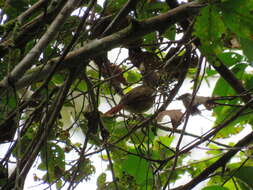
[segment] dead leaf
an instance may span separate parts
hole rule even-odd
[[[180,109],[176,109],[174,110],[166,110],[161,112],[157,115],[156,120],[159,122],[163,121],[162,120],[165,116],[169,116],[171,119],[172,125],[175,130],[182,122],[183,120],[183,114]]]
[[[234,35],[234,37],[230,39],[231,48],[236,48],[237,49],[241,48],[241,45],[236,37]]]

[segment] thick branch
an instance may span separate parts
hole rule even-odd
[[[246,103],[251,100],[251,96],[249,94],[245,94],[246,92],[246,90],[243,85],[227,67],[219,60],[219,65],[218,66],[213,64],[212,65],[214,68],[225,80],[238,94],[242,94],[245,96],[242,96],[243,101]],[[174,8],[178,6],[179,5],[176,0],[166,0],[167,4],[172,8]],[[189,24],[190,23],[186,21],[188,20],[182,20],[180,23],[180,24],[183,28],[185,30],[188,28]],[[198,47],[201,45],[199,39],[195,39],[197,40],[194,40],[194,44]]]
[[[39,1],[32,5],[29,9],[24,12],[19,16],[18,16],[17,20],[18,20],[21,25],[25,20],[26,19],[29,17],[38,10],[40,9],[48,3],[48,1],[46,0],[39,0]]]
[[[249,134],[241,140],[230,150],[226,153],[219,159],[211,165],[208,167],[196,177],[188,183],[184,185],[174,189],[175,190],[186,190],[191,189],[202,181],[204,180],[211,174],[220,167],[224,166],[233,156],[245,146],[249,144],[253,141],[253,132],[252,132]]]
[[[237,93],[242,95],[242,98],[245,103],[249,102],[251,99],[251,95],[247,93],[246,94],[247,90],[244,87],[240,80],[238,80],[232,72],[219,60],[219,65],[217,66],[213,64],[212,65],[215,69],[223,78]]]
[[[61,64],[63,65],[59,69],[66,67],[76,67],[77,65],[76,63],[82,64],[84,62],[81,60],[86,60],[110,50],[122,44],[131,40],[137,39],[149,33],[156,31],[165,26],[169,27],[174,24],[188,18],[190,15],[197,14],[199,9],[205,5],[200,3],[194,2],[184,4],[163,14],[144,20],[140,22],[133,22],[131,25],[120,31],[100,39],[95,39],[86,44],[85,46],[77,50],[73,51],[69,53]],[[21,83],[22,84],[27,84],[28,80],[27,81],[27,76],[22,77],[15,85],[22,87]],[[6,88],[10,87],[8,83],[0,82],[0,94]],[[51,66],[46,65],[46,67],[42,69],[41,73],[47,73],[51,70]],[[37,76],[30,74],[29,78],[34,82],[38,81]],[[53,64],[58,62],[59,58],[55,58],[51,60],[50,59],[49,64],[53,65]]]
[[[20,161],[21,164],[16,167],[20,167],[20,172],[18,176],[17,175],[17,168],[16,168],[8,179],[9,179],[6,184],[5,183],[3,189],[10,190],[8,189],[13,189],[14,183],[16,178],[19,178],[21,185],[23,185],[25,179],[30,169],[41,149],[41,148],[46,141],[47,138],[50,133],[59,114],[67,95],[70,88],[77,75],[77,72],[73,72],[71,73],[70,73],[65,82],[58,93],[56,100],[48,112],[48,113],[44,119],[37,132],[36,136],[31,143],[30,142],[29,148],[26,149],[26,152],[23,157]]]
[[[0,44],[0,57],[3,57],[8,51],[10,47],[10,46],[14,48],[24,48],[25,44],[36,36],[36,37],[41,35],[44,30],[43,27],[44,24],[48,24],[52,22],[52,21],[56,16],[57,14],[62,8],[66,3],[65,0],[61,0],[55,7],[53,6],[51,7],[46,15],[42,14],[38,16],[31,21],[22,26],[19,30],[18,34],[15,34],[15,39],[2,39],[1,43]],[[9,23],[4,24],[7,25],[11,23]]]
[[[74,1],[69,1],[64,7],[50,26],[47,31],[42,37],[39,41],[30,51],[21,61],[11,72],[9,76],[5,77],[1,82],[3,85],[7,85],[11,80],[11,83],[15,83],[18,79],[22,77],[27,70],[34,64],[34,60],[35,60],[39,57],[41,53],[49,43],[56,35],[59,31],[60,28],[68,16],[79,2],[81,0],[72,0]]]
[[[253,103],[253,99],[246,104],[246,105],[241,108],[234,114],[232,116],[222,123],[218,125],[211,131],[202,137],[201,139],[187,147],[185,147],[179,152],[178,152],[177,156],[184,154],[189,152],[197,146],[201,144],[206,141],[208,141],[211,137],[215,136],[218,132],[224,128],[229,124],[239,117],[240,115],[244,113],[245,110],[251,107]],[[175,157],[175,155],[172,156],[164,160],[163,162],[156,171],[160,170],[167,162]]]

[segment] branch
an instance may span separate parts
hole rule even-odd
[[[172,190],[186,190],[191,189],[202,181],[204,180],[217,169],[220,167],[224,166],[237,152],[241,150],[241,148],[249,144],[253,141],[253,132],[252,132],[249,134],[241,140],[230,150],[226,153],[219,159],[218,160],[208,167],[196,177],[193,179],[188,183],[182,186],[178,187]]]
[[[100,39],[95,39],[89,42],[81,48],[77,50],[70,52],[60,64],[62,65],[59,68],[59,69],[75,67],[79,66],[75,63],[83,64],[79,60],[86,60],[104,52],[108,51],[122,44],[127,41],[137,39],[149,33],[159,30],[159,28],[165,26],[169,27],[174,24],[189,17],[189,15],[197,14],[200,8],[207,5],[201,3],[195,2],[184,4],[174,9],[170,10],[166,13],[144,20],[140,22],[135,22],[131,24],[131,25],[120,31]],[[39,78],[44,76],[36,76],[30,73],[19,80],[13,83],[21,88],[29,82],[30,84],[38,81],[38,77]],[[53,65],[59,61],[59,57],[50,60],[46,66],[39,72],[47,74],[51,70]],[[7,82],[0,81],[0,94],[6,89],[11,86]]]
[[[194,143],[190,146],[187,148],[188,147],[183,148],[180,152],[177,153],[177,156],[190,152],[192,149],[199,145],[208,140],[213,136],[218,133],[221,129],[225,128],[225,127],[236,119],[247,109],[252,106],[253,100],[252,98],[252,100],[248,102],[245,106],[241,108],[233,115],[225,121],[222,123],[218,125],[210,132],[204,136],[198,141]],[[174,155],[170,157],[164,160],[164,161],[158,168],[155,172],[159,171],[167,162],[175,157],[175,155]]]
[[[110,34],[114,27],[116,27],[116,26],[120,21],[121,20],[126,17],[129,12],[135,7],[138,1],[134,0],[128,0],[128,1],[119,12],[108,26],[103,33],[102,36],[106,36],[106,35]]]
[[[221,60],[217,58],[218,62],[219,60],[219,65],[212,64],[212,65],[214,68],[227,83],[239,94],[243,94],[245,96],[242,96],[243,101],[246,103],[251,100],[251,96],[248,94],[244,94],[247,92],[240,80],[238,80],[234,74],[223,64]],[[167,4],[172,8],[177,7],[178,5],[177,1],[175,0],[166,0]],[[180,24],[185,30],[188,28],[189,24],[190,23],[186,20],[184,20],[180,22]],[[197,39],[195,41],[194,39],[194,43],[198,48],[201,44],[200,41],[201,40]]]
[[[15,84],[18,79],[22,77],[27,70],[34,64],[34,60],[36,60],[40,55],[45,48],[49,43],[56,35],[58,32],[60,28],[71,12],[79,2],[81,0],[74,0],[72,1],[68,1],[68,2],[57,16],[56,18],[49,27],[47,31],[42,37],[39,41],[30,51],[21,61],[22,62],[18,63],[11,72],[9,76],[5,77],[1,82],[1,84],[6,85],[11,82],[11,85]]]
[[[10,176],[6,184],[3,184],[3,189],[9,190],[13,189],[14,184],[16,180],[14,179],[18,179],[19,182],[21,186],[22,186],[27,175],[34,162],[41,149],[52,129],[63,105],[66,98],[69,90],[75,79],[77,74],[77,72],[73,72],[68,74],[68,76],[65,82],[61,87],[61,89],[58,93],[54,103],[50,108],[47,114],[43,120],[42,123],[37,131],[36,137],[33,140],[29,145],[29,148],[28,146],[24,155],[20,161],[19,169],[19,173],[17,172],[18,168],[15,168],[15,169]]]
[[[175,133],[181,134],[196,138],[197,139],[202,139],[202,136],[200,136],[190,133],[187,132],[179,129],[175,129],[163,126],[156,123],[156,125],[159,129],[170,132]],[[225,147],[229,149],[232,147],[230,146],[225,144],[209,139],[208,141],[219,146]]]
[[[239,94],[242,94],[241,99],[246,103],[250,101],[252,97],[251,96],[244,87],[241,81],[237,79],[235,75],[222,63],[222,61],[217,58],[219,62],[218,66],[214,64],[211,65],[215,68],[215,69],[228,84]]]
[[[248,94],[244,94],[247,92],[243,85],[229,69],[223,64],[221,60],[217,58],[218,62],[219,60],[219,65],[212,64],[212,65],[216,71],[220,74],[221,78],[222,76],[226,82],[239,94],[243,94],[245,96],[242,96],[243,101],[246,103],[251,100],[251,96]],[[177,1],[175,0],[166,0],[166,3],[172,8],[178,7],[179,5]],[[187,20],[181,20],[180,24],[184,30],[186,30],[190,24]],[[201,40],[197,39],[195,41],[194,39],[194,43],[198,48],[201,44],[200,41]]]
[[[2,39],[0,45],[0,57],[4,57],[6,53],[8,53],[10,46],[13,48],[21,48],[23,49],[26,43],[30,40],[34,38],[34,36],[40,36],[43,30],[42,27],[43,24],[48,24],[52,22],[55,18],[57,14],[62,8],[66,3],[66,1],[65,0],[61,0],[57,5],[53,5],[46,15],[44,13],[38,16],[31,21],[27,23],[19,29],[21,31],[17,34],[14,35],[16,35],[14,39]],[[13,25],[12,22],[14,21],[10,21],[4,25],[8,28],[7,24],[8,25],[12,25],[15,26],[15,22]]]
[[[20,15],[19,15],[17,19],[21,25],[23,23],[25,19],[26,19],[38,10],[40,9],[48,3],[48,1],[46,0],[40,0],[34,4],[28,9]]]

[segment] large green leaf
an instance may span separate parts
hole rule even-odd
[[[227,137],[231,135],[232,134],[236,134],[240,132],[243,129],[242,124],[244,124],[248,121],[249,117],[248,115],[242,115],[232,122],[225,128],[221,131],[217,137]],[[219,106],[214,109],[214,114],[215,112],[216,119],[215,124],[219,124],[223,122],[229,117],[235,113],[239,108],[238,107],[224,106]],[[237,94],[223,78],[220,78],[216,83],[215,87],[213,91],[213,96],[232,96]],[[243,77],[247,66],[246,64],[236,64],[231,70],[239,80],[244,78]],[[239,99],[234,99],[232,100],[227,100],[221,101],[222,103],[235,105],[239,103]]]
[[[241,63],[243,59],[243,56],[238,53],[234,52],[224,52],[222,53],[217,55],[220,60],[228,67],[235,65],[237,63]]]
[[[253,59],[252,53],[253,47],[252,49],[253,43],[252,39],[253,29],[253,22],[252,24],[253,17],[252,13],[253,7],[253,3],[252,1],[244,0],[236,1],[238,0],[231,0],[225,2],[220,5],[221,12],[223,21],[229,29],[239,37],[241,46],[244,53],[248,58],[251,62]]]
[[[176,36],[176,27],[177,26],[173,25],[166,30],[165,31],[163,34],[164,37],[170,40],[175,40]]]
[[[52,142],[48,142],[50,143],[45,144],[41,152],[41,159],[42,163],[40,164],[39,168],[43,170],[47,170],[49,177],[50,178],[45,178],[51,182],[52,182],[57,179],[57,178],[62,176],[64,171],[65,171],[65,155],[63,149],[58,145]]]
[[[141,77],[140,73],[137,72],[132,70],[130,70],[128,71],[123,74],[124,78],[126,78],[127,82],[131,83],[135,83],[139,81],[140,81]]]
[[[201,10],[200,14],[197,18],[196,22],[194,26],[195,31],[194,33],[201,41],[202,47],[201,45],[202,52],[206,54],[207,55],[211,55],[214,53],[216,54],[221,52],[220,44],[222,35],[225,31],[225,27],[224,24],[216,7],[210,5],[210,6],[206,7]]]
[[[145,19],[150,17],[155,16],[168,10],[168,6],[167,6],[166,2],[160,1],[152,1],[148,2],[147,0],[142,0],[142,2],[137,5],[138,19]]]
[[[252,39],[240,38],[240,43],[242,47],[243,53],[246,55],[250,62],[252,62],[253,60],[253,53],[252,55],[253,49],[253,41]]]
[[[150,179],[152,179],[152,173],[149,166],[149,162],[139,157],[132,155],[128,155],[126,160],[123,161],[122,166],[123,170],[129,174],[135,177],[137,184],[144,186],[149,180]]]
[[[216,185],[212,185],[214,186],[209,186],[202,189],[203,190],[230,190],[228,188]]]
[[[7,15],[9,19],[13,19],[14,18],[24,11],[27,7],[28,9],[28,3],[24,0],[9,0],[6,7],[5,12]]]
[[[237,94],[235,92],[230,86],[224,79],[220,77],[218,81],[216,83],[215,87],[213,91],[213,96],[229,96]],[[247,66],[246,64],[238,64],[234,66],[231,71],[232,71],[239,80],[243,78],[244,72]]]
[[[239,181],[248,187],[248,189],[253,189],[253,182],[252,178],[253,174],[253,167],[247,166],[248,167],[243,167],[241,168],[237,171],[236,172],[234,175]]]
[[[251,38],[253,30],[253,25],[252,21],[253,17],[252,13],[253,7],[253,3],[252,1],[244,0],[239,0],[241,1],[235,0],[231,0],[225,2],[221,4],[220,5],[221,12],[223,21],[230,30],[235,33],[239,36],[245,38]]]

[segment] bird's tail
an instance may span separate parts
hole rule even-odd
[[[103,114],[106,116],[112,116],[117,113],[122,109],[124,108],[124,104],[118,104],[118,105],[112,108],[108,111],[105,113]]]

